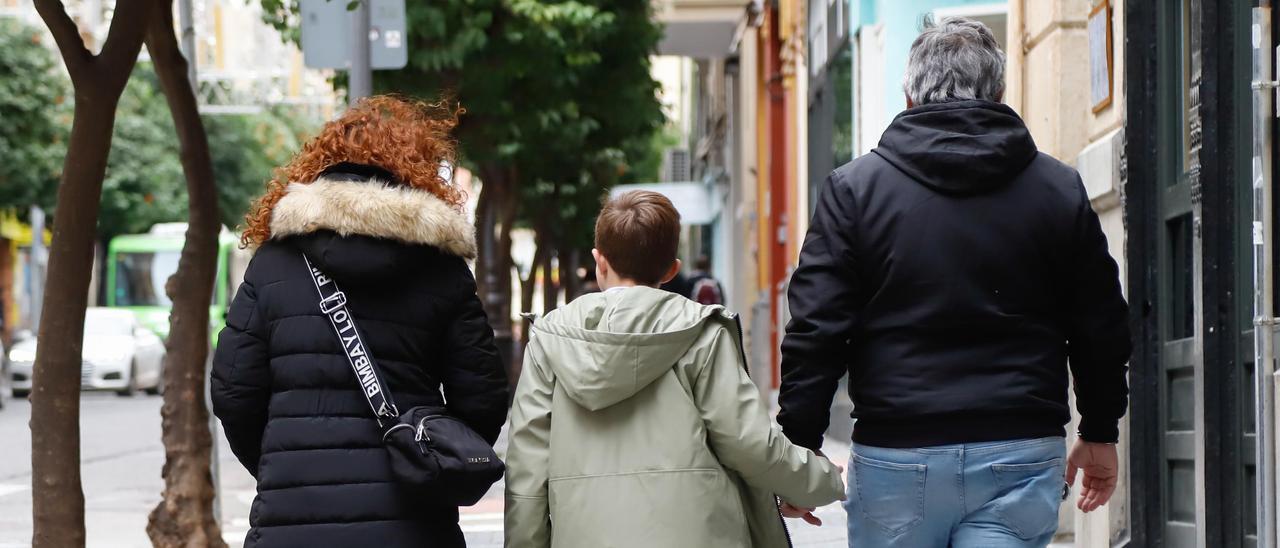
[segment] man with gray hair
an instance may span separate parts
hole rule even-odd
[[[838,381],[847,373],[855,420],[846,505],[850,547],[1044,547],[1052,540],[1066,488],[1083,471],[1078,507],[1087,513],[1106,503],[1116,487],[1118,424],[1127,407],[1126,364],[1131,348],[1127,308],[1099,221],[1077,171],[1038,151],[1024,123],[1014,111],[1002,104],[1005,57],[988,27],[962,18],[927,26],[911,47],[904,87],[908,108],[889,125],[875,150],[832,172],[823,189],[788,292],[792,318],[783,342],[779,424],[797,445],[820,449]],[[1077,441],[1067,454],[1064,425],[1069,424],[1068,379],[1073,378],[1080,420]],[[784,506],[784,514],[816,522],[808,509]]]

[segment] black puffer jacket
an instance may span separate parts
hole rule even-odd
[[[507,381],[465,257],[474,256],[474,229],[464,216],[427,192],[336,175],[305,185],[292,184],[273,212],[272,239],[258,250],[227,316],[227,327],[220,335],[211,379],[213,405],[236,455],[258,481],[258,495],[253,504],[246,547],[463,547],[457,509],[433,504],[432,493],[410,493],[393,483],[379,429],[327,318],[319,313],[316,293],[301,253],[342,285],[371,353],[385,374],[384,379],[401,409],[447,401],[448,409],[491,442],[497,438],[507,410]]]
[[[905,111],[892,122],[875,150],[832,172],[820,198],[788,294],[792,316],[783,344],[779,423],[790,440],[812,449],[821,445],[836,384],[847,371],[855,418],[854,440],[873,446],[914,447],[1063,435],[1068,420],[1068,359],[1074,380],[1082,439],[1098,442],[1117,442],[1117,422],[1127,408],[1126,364],[1130,351],[1127,306],[1122,296],[1117,267],[1077,171],[1038,151],[1024,123],[1008,106],[977,100],[921,106]]]

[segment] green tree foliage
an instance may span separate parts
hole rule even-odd
[[[103,192],[99,226],[99,237],[106,240],[115,235],[144,232],[157,222],[183,221],[187,218],[186,186],[179,155],[179,146],[167,106],[154,73],[148,65],[140,65],[132,76],[121,99]],[[239,225],[252,199],[261,193],[274,168],[284,163],[299,147],[300,134],[306,126],[298,126],[289,112],[268,110],[258,114],[204,116],[217,186],[222,223],[230,228]]]
[[[662,30],[652,18],[650,0],[442,0],[406,2],[409,62],[403,70],[374,72],[374,91],[426,98],[441,97],[455,100],[465,109],[456,132],[462,164],[478,174],[483,184],[477,204],[480,249],[476,277],[501,350],[510,338],[511,229],[519,223],[536,229],[540,256],[549,257],[590,247],[593,219],[609,186],[638,178],[630,166],[650,156],[651,136],[662,124],[663,116],[656,94],[659,85],[650,76],[649,56],[654,52]],[[289,36],[296,36],[298,0],[262,0],[266,19]]]
[[[23,215],[30,205],[39,205],[56,215],[54,201],[70,126],[72,98],[68,77],[59,68],[56,54],[46,47],[44,31],[10,18],[0,18],[0,139],[0,209],[13,208]],[[146,231],[153,223],[185,220],[187,215],[186,188],[173,124],[153,70],[146,63],[136,68],[121,99],[103,191],[99,229],[99,238]],[[268,110],[254,115],[207,116],[206,122],[218,185],[220,210],[226,226],[237,227],[252,199],[261,192],[273,169],[283,163],[299,148],[301,134],[313,128],[301,117],[287,111]]]
[[[447,0],[407,3],[409,65],[403,70],[375,72],[375,90],[421,97],[451,97],[466,109],[457,132],[463,164],[483,175],[486,167],[513,170],[525,202],[521,210],[523,218],[547,203],[577,196],[586,207],[580,211],[568,203],[573,218],[598,209],[600,195],[608,185],[636,179],[629,166],[648,157],[653,135],[664,120],[656,96],[657,85],[650,75],[649,58],[662,34],[646,0]],[[262,0],[268,21],[296,37],[297,0]]]
[[[0,18],[0,122],[0,186],[0,208],[15,208],[24,214],[30,205],[52,207],[66,149],[66,140],[71,118],[69,106],[70,88],[68,79],[60,69],[56,54],[45,47],[43,30],[28,26],[13,18]]]
[[[607,16],[600,17],[602,28],[599,32],[583,36],[582,47],[594,53],[596,59],[577,68],[577,81],[563,90],[581,124],[581,131],[552,136],[548,149],[535,152],[533,173],[539,184],[525,187],[525,199],[538,206],[523,209],[522,218],[551,232],[545,239],[561,250],[590,248],[594,217],[598,211],[601,196],[614,184],[639,182],[653,176],[639,170],[653,154],[654,136],[662,125],[663,117],[656,97],[657,85],[651,76],[649,58],[661,36],[661,30],[652,20],[649,2],[630,0],[587,0],[588,6]],[[536,215],[552,215],[539,223]]]
[[[99,238],[106,239],[119,234],[144,232],[155,223],[186,220],[185,180],[179,156],[177,139],[167,106],[153,71],[149,65],[139,64],[133,73],[120,100],[106,176],[103,185],[99,222]]]
[[[220,211],[224,225],[233,228],[242,224],[244,215],[253,200],[262,193],[274,169],[285,164],[300,147],[302,137],[313,130],[313,126],[298,122],[305,117],[292,116],[286,111],[266,111],[259,114],[206,116],[204,121],[209,140],[214,172],[217,182]]]

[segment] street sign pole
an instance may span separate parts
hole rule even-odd
[[[351,55],[348,85],[348,100],[350,106],[354,106],[359,100],[372,94],[372,72],[370,60],[370,0],[360,0],[355,9],[349,12],[351,23],[350,41]]]
[[[46,214],[39,206],[30,206],[30,222],[32,229],[32,239],[30,256],[33,267],[29,290],[31,307],[30,324],[32,332],[38,332],[43,306],[45,278],[47,263],[47,250],[44,239]]]
[[[198,97],[199,93],[197,77],[197,65],[195,55],[195,32],[194,28],[192,0],[178,0],[181,48],[188,64],[188,77],[194,94]]]

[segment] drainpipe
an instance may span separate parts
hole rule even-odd
[[[787,261],[786,248],[788,219],[787,214],[788,171],[787,154],[787,115],[781,53],[783,43],[780,38],[782,7],[779,2],[770,2],[770,14],[765,56],[765,78],[768,156],[769,248],[768,290],[773,322],[771,337],[772,389],[777,390],[780,385],[780,344],[784,335],[782,322],[784,301],[780,297],[785,286]]]
[[[1274,403],[1275,388],[1273,327],[1278,324],[1273,312],[1274,284],[1272,257],[1272,122],[1274,115],[1274,91],[1278,85],[1272,73],[1271,0],[1260,0],[1260,7],[1252,9],[1253,69],[1253,148],[1252,171],[1253,216],[1252,223],[1254,303],[1255,388],[1257,441],[1256,446],[1258,547],[1263,548],[1277,548],[1277,538],[1275,414]]]

